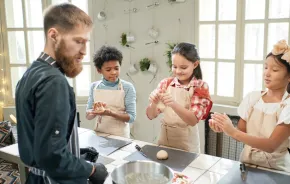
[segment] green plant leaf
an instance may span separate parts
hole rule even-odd
[[[127,42],[127,37],[126,33],[122,33],[121,37],[121,41],[120,42],[122,46],[126,46]]]
[[[167,57],[167,62],[166,62],[170,69],[171,72],[172,63],[171,56],[172,56],[171,53],[174,48],[178,43],[166,43],[166,44],[168,47],[166,51],[165,50],[165,54]]]
[[[142,58],[144,59],[141,59],[139,63],[140,65],[140,70],[143,71],[147,71],[149,69],[151,61],[147,58]]]

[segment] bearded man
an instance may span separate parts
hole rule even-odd
[[[18,139],[18,146],[21,160],[29,167],[29,174],[26,183],[31,184],[84,184],[89,181],[94,184],[104,183],[108,173],[103,164],[89,163],[79,157],[80,151],[78,147],[76,114],[75,95],[65,76],[72,78],[76,77],[82,70],[82,62],[83,58],[86,54],[86,46],[93,24],[91,19],[87,14],[77,7],[69,3],[65,3],[52,6],[47,9],[44,16],[44,30],[46,41],[44,50],[28,69],[18,83],[16,91],[16,104]]]

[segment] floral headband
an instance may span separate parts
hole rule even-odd
[[[284,55],[280,58],[282,59],[289,63],[290,65],[290,46],[287,45],[286,40],[280,40],[279,42],[275,44],[272,50],[272,54],[275,55],[279,55],[283,54]]]

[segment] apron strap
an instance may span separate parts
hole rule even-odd
[[[261,91],[261,97],[265,95],[267,92],[268,91]]]
[[[290,97],[290,93],[289,95],[287,91],[286,91],[283,96],[282,101],[282,102],[286,100]]]
[[[287,91],[286,91],[284,95],[283,96],[282,101],[280,103],[280,108],[277,110],[276,115],[276,120],[278,121],[280,115],[282,111],[286,105],[285,101],[290,97],[290,96]]]
[[[101,82],[101,80],[97,81],[96,80],[94,89],[95,91],[100,84]]]
[[[123,86],[121,82],[121,79],[119,79],[118,88],[118,90],[123,90]],[[98,81],[96,81],[96,85],[95,85],[94,89],[97,89],[98,85],[99,86],[102,81],[100,80]]]
[[[49,177],[44,170],[39,169],[34,167],[29,167],[29,171],[34,174],[34,175],[43,177],[44,183],[45,184],[60,184],[56,182]]]
[[[189,94],[191,99],[194,93],[194,87],[192,85],[189,89]]]
[[[261,96],[260,94],[259,98],[255,99],[254,104],[253,102],[248,110],[248,120],[252,114],[252,113],[254,109],[255,104],[257,104],[262,97],[263,96],[268,92],[266,91],[261,91]]]
[[[118,88],[118,89],[123,91],[123,86],[121,80],[122,79],[119,79]]]
[[[46,176],[46,172],[43,170],[33,167],[29,167],[29,171],[35,175],[45,177]]]
[[[68,148],[73,155],[74,155],[78,158],[80,158],[80,151],[79,142],[78,131],[78,127],[77,116],[75,116],[73,127],[70,138],[68,142]]]

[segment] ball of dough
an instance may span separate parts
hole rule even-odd
[[[161,150],[157,152],[157,159],[161,160],[165,160],[168,159],[168,154],[165,150]]]
[[[163,104],[160,100],[157,105],[157,107],[161,112],[165,112],[164,111],[166,107],[165,104]],[[169,94],[169,92],[167,91],[164,93],[161,93],[160,96],[163,97],[164,95],[165,94]]]
[[[158,110],[159,108],[162,113],[166,107],[162,102],[158,102],[157,106]]]
[[[98,107],[99,103],[97,102],[98,103],[94,103],[94,108],[93,106],[94,112],[101,113],[105,111],[105,108],[102,106]]]

